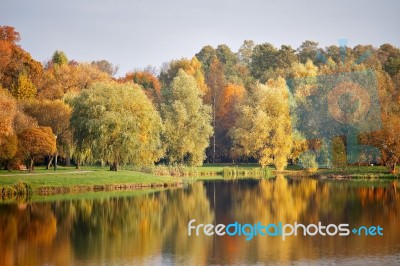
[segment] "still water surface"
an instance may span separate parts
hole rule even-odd
[[[0,204],[0,265],[211,265],[262,265],[266,264],[279,265],[341,264],[350,265],[400,265],[400,192],[387,184],[375,185],[350,182],[324,182],[311,179],[295,179],[279,177],[271,180],[247,180],[196,182],[183,188],[124,196],[106,195],[102,198],[71,199],[46,202],[16,203]],[[356,236],[352,234],[346,237],[334,236],[292,236],[283,241],[280,237],[258,236],[247,242],[244,236],[187,236],[187,224],[190,219],[196,219],[198,223],[227,224],[234,222],[253,224],[259,222],[265,224],[281,222],[311,224],[349,223],[350,227],[380,225],[383,229],[384,236]]]

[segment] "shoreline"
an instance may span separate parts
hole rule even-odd
[[[56,172],[52,172],[48,170],[40,169],[33,173],[10,172],[10,173],[4,172],[0,174],[0,201],[12,198],[17,198],[26,195],[38,195],[42,196],[51,195],[59,195],[71,193],[79,194],[93,192],[130,191],[145,189],[174,188],[182,187],[184,182],[215,180],[243,179],[248,178],[272,178],[278,175],[289,176],[293,178],[313,178],[319,180],[342,181],[392,181],[400,179],[400,174],[391,174],[384,172],[382,167],[359,167],[343,169],[320,169],[314,172],[305,170],[295,169],[287,169],[283,171],[278,171],[270,169],[265,171],[255,165],[249,166],[232,168],[221,165],[209,165],[197,168],[192,168],[182,176],[166,176],[130,170],[121,170],[116,172],[110,171],[106,168],[96,167],[90,167],[80,170],[74,170],[71,168],[63,168]]]
[[[120,191],[129,191],[145,189],[154,188],[175,188],[182,187],[183,181],[178,181],[173,183],[130,183],[110,185],[111,184],[99,185],[87,185],[65,186],[46,186],[40,187],[35,191],[39,195],[45,196],[46,195],[53,195],[73,193],[99,192]]]

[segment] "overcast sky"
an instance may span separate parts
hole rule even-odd
[[[332,1],[310,0],[306,1],[268,0],[205,0],[201,1],[183,0],[74,0],[59,1],[51,0],[0,0],[0,25],[12,25],[21,35],[21,46],[37,60],[42,62],[49,59],[55,50],[63,50],[69,58],[80,62],[105,59],[121,67],[118,75],[122,75],[131,70],[151,65],[160,67],[163,62],[184,57],[191,57],[204,46],[209,44],[215,47],[219,44],[226,44],[235,52],[246,38],[259,43],[269,42],[278,47],[283,44],[290,44],[295,49],[305,40],[313,40],[319,42],[321,47],[337,44],[339,39],[348,39],[348,45],[371,44],[378,46],[386,42],[400,47],[400,1],[393,0],[365,1]]]

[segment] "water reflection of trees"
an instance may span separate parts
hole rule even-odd
[[[56,235],[57,228],[56,223],[56,219],[49,205],[45,204],[25,205],[26,204],[0,205],[0,265],[37,265],[38,261],[35,259],[40,248],[52,246],[51,245]]]
[[[264,224],[281,222],[286,223],[291,223],[316,224],[320,221],[324,224],[336,223],[334,224],[347,223],[351,226],[372,225],[382,225],[386,234],[382,237],[290,237],[283,241],[278,237],[256,237],[248,243],[242,238],[223,237],[219,239],[216,245],[223,246],[234,245],[240,255],[233,258],[231,252],[219,249],[220,254],[211,263],[232,263],[236,261],[243,261],[254,263],[262,261],[289,262],[295,260],[311,260],[326,256],[337,257],[344,256],[373,255],[384,250],[386,254],[395,251],[395,247],[400,243],[400,234],[397,228],[400,217],[400,195],[395,193],[392,185],[373,186],[369,185],[344,182],[322,182],[312,179],[289,179],[279,176],[274,181],[268,180],[261,180],[258,186],[251,186],[237,190],[232,207],[227,214],[231,218],[224,218],[228,220],[253,224],[259,222]]]
[[[194,216],[210,224],[213,218],[203,184],[197,183],[187,189],[162,191],[135,197],[124,197],[99,200],[89,199],[38,204],[39,203],[28,204],[26,209],[20,210],[16,205],[0,205],[0,265],[35,265],[54,262],[58,265],[68,265],[88,261],[99,264],[109,261],[143,262],[150,257],[167,252],[178,255],[192,254],[196,258],[206,259],[208,242],[213,240],[204,236],[194,239],[188,238],[186,228],[188,221]],[[45,244],[49,245],[45,256],[40,252]],[[25,250],[30,253],[21,253],[21,249]],[[25,261],[19,260],[20,255]]]
[[[165,260],[175,263],[195,264],[199,265],[209,263],[221,264],[242,262],[251,263],[270,261],[275,262],[287,262],[295,260],[311,260],[326,256],[356,256],[360,254],[372,254],[384,251],[388,253],[399,244],[400,234],[397,229],[400,214],[399,193],[395,192],[392,186],[366,186],[343,182],[322,182],[310,179],[289,179],[279,176],[275,179],[246,182],[208,183],[195,183],[184,189],[166,190],[133,197],[119,197],[100,199],[88,199],[42,203],[0,205],[0,265],[36,265],[45,263],[59,265],[84,264],[88,262],[99,264],[112,262],[157,264]],[[187,222],[194,218],[200,223],[229,223],[235,221],[243,223],[274,223],[279,222],[290,223],[297,222],[307,224],[320,221],[324,223],[349,223],[354,226],[365,225],[381,225],[386,233],[384,237],[290,237],[284,242],[276,237],[256,237],[248,243],[243,237],[187,237]]]

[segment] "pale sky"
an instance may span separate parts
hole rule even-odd
[[[0,0],[0,25],[12,25],[21,35],[21,46],[37,60],[43,62],[49,59],[55,50],[63,50],[69,58],[81,62],[105,59],[120,67],[118,77],[129,71],[151,65],[159,68],[164,62],[185,57],[191,57],[204,46],[209,44],[215,47],[219,44],[227,44],[235,53],[246,38],[259,43],[269,42],[278,47],[284,43],[296,48],[305,40],[317,41],[323,47],[334,44],[338,45],[338,39],[348,39],[348,45],[369,44],[377,46],[388,42],[400,48],[400,1],[392,0],[369,1],[355,0],[324,1],[318,0],[294,1],[280,0],[248,0],[244,1],[230,0],[169,0],[68,0],[64,1],[46,0]]]

